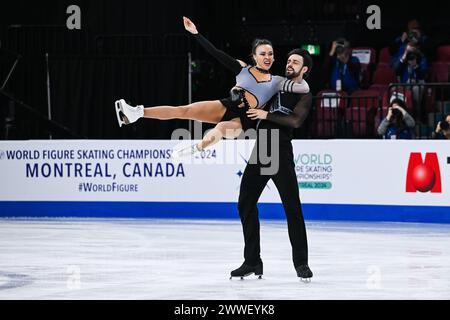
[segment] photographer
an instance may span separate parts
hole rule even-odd
[[[333,41],[329,54],[324,63],[325,77],[329,81],[328,87],[334,90],[340,91],[342,90],[350,94],[355,90],[359,89],[360,83],[359,84],[360,79],[361,65],[359,59],[356,57],[351,56],[351,51],[350,44],[344,37]]]
[[[424,83],[428,70],[428,62],[421,51],[412,43],[408,43],[404,52],[399,61],[394,64],[394,67],[401,83]]]
[[[399,99],[393,99],[389,107],[387,116],[380,124],[378,128],[378,134],[382,136],[385,139],[413,139],[413,130],[415,126],[415,122],[413,118],[408,113],[406,110],[406,106],[403,100]]]
[[[447,115],[446,119],[438,123],[435,130],[432,134],[432,139],[450,139],[450,115]]]
[[[418,48],[427,56],[431,53],[431,43],[428,36],[425,35],[420,24],[417,20],[413,19],[413,20],[408,21],[407,28],[402,34],[402,35],[395,39],[394,44],[395,48],[392,61],[393,65],[397,64],[406,51],[408,45]]]

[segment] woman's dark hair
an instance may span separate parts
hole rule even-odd
[[[406,110],[407,108],[408,110],[408,108],[404,100],[399,98],[394,98],[390,103],[389,107],[391,107],[395,104],[399,105],[401,107]]]
[[[306,74],[302,77],[306,79],[309,75],[313,66],[313,61],[311,56],[308,50],[296,48],[292,50],[288,53],[287,58],[294,54],[300,55],[303,59],[303,65],[304,67],[308,67],[308,71],[304,73]]]
[[[406,126],[402,112],[398,109],[394,109],[393,108],[392,113],[391,123],[395,123],[398,128],[402,128]],[[389,107],[391,107],[395,104],[399,105],[402,108],[406,110],[407,108],[406,104],[403,99],[395,98],[390,103]]]
[[[259,46],[264,45],[270,45],[272,48],[273,46],[270,40],[264,39],[255,39],[252,44],[252,50],[251,57],[250,57],[252,62],[255,64],[256,64],[256,62],[252,56],[256,54],[256,50]]]

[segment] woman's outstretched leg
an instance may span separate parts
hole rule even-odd
[[[223,138],[229,138],[229,139],[238,137],[242,131],[242,126],[239,118],[236,118],[229,121],[223,121],[218,123],[213,129],[209,130],[200,143],[196,143],[178,150],[174,149],[173,158],[177,159],[191,156],[217,143]]]
[[[163,120],[179,119],[194,120],[202,122],[212,123],[216,124],[221,120],[226,110],[222,103],[218,100],[198,102],[183,106],[161,106],[144,108],[142,105],[135,107],[128,105],[123,99],[116,101],[116,109],[119,125],[132,123],[141,118],[147,118]]]

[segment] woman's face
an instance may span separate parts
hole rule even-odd
[[[259,45],[256,49],[256,51],[253,57],[258,67],[265,70],[269,70],[271,67],[274,61],[274,55],[272,46],[265,44],[261,45]]]

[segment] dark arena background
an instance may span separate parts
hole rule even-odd
[[[261,319],[281,317],[302,300],[446,300],[450,298],[450,149],[447,141],[450,137],[450,3],[431,0],[419,4],[408,1],[272,0],[185,1],[105,0],[1,1],[0,8],[0,300],[151,300],[169,319],[220,318],[220,311],[238,318],[249,314]],[[183,26],[183,16],[191,19],[200,34],[223,52],[252,66],[253,39],[270,39],[274,54],[270,80],[259,81],[268,74],[258,65],[248,69],[258,86],[278,79],[274,75],[287,76],[288,54],[294,47],[306,50],[313,61],[306,80],[310,93],[272,93],[273,99],[255,109],[264,116],[250,135],[222,139],[210,147],[198,148],[216,128],[218,120],[201,122],[179,116],[164,120],[151,115],[161,109],[177,112],[197,102],[232,110],[218,99],[232,99],[237,77]],[[285,94],[311,97],[304,117],[289,128],[279,127],[291,134],[272,155],[278,160],[281,180],[274,177],[261,187],[247,177],[256,136],[273,117],[297,117],[295,108],[284,114],[271,110],[271,103]],[[244,245],[260,230],[264,276],[258,280],[259,269],[251,265],[243,278],[230,278],[230,272],[242,264]],[[307,264],[315,276],[301,276],[295,256],[298,226],[307,230]],[[248,194],[259,191],[249,215],[258,222],[246,230]],[[245,86],[239,101],[248,108],[249,97],[262,99]],[[213,117],[214,109],[203,109],[204,117]],[[231,309],[220,309],[225,300]],[[295,180],[289,185],[284,174]],[[176,157],[189,150],[188,157]],[[132,123],[119,125],[125,119]]]

